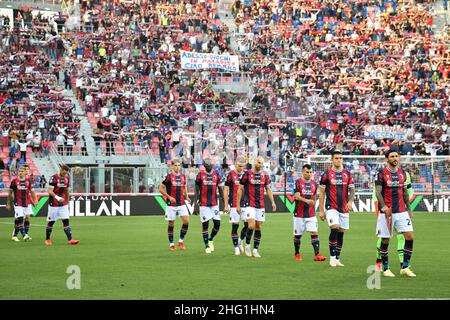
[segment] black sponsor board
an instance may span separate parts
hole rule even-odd
[[[72,217],[93,216],[130,216],[153,215],[164,215],[165,201],[161,196],[148,194],[124,195],[98,194],[73,194],[70,199],[69,209]],[[427,196],[417,195],[413,198],[412,205],[413,211],[418,211],[444,213],[450,211],[450,196]],[[352,212],[375,212],[375,207],[371,195],[360,195],[355,198]],[[274,195],[277,208],[277,212],[293,212],[295,207],[295,203],[292,195],[288,195],[285,199],[284,195]],[[48,212],[48,195],[42,194],[38,196],[38,205],[33,208],[34,216],[46,216]],[[6,210],[6,195],[0,195],[0,217],[13,217],[13,212]],[[265,209],[267,213],[272,213],[272,206],[267,196],[265,199]],[[223,210],[223,202],[219,201],[220,210]],[[315,207],[318,212],[318,200]]]

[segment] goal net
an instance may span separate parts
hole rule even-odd
[[[412,207],[417,211],[440,212],[450,212],[450,157],[444,156],[438,156],[434,157],[426,156],[402,156],[400,162],[401,167],[410,173],[414,195],[411,200]],[[374,211],[373,208],[372,194],[377,171],[386,164],[386,160],[384,156],[365,156],[343,155],[343,165],[352,175],[354,179],[356,189],[357,201],[355,201],[356,211]],[[311,155],[306,159],[296,159],[291,167],[289,167],[286,173],[287,182],[286,187],[288,193],[292,193],[294,188],[295,180],[301,177],[302,166],[307,163],[311,165],[314,174],[313,178],[318,183],[321,175],[325,170],[331,167],[331,155]]]

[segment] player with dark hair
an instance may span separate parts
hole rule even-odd
[[[312,179],[312,166],[306,163],[302,168],[302,177],[296,181],[294,191],[295,205],[293,226],[295,255],[295,260],[301,261],[302,257],[300,251],[301,238],[304,232],[307,231],[311,233],[311,242],[314,249],[314,261],[325,261],[326,257],[320,255],[319,248],[320,248],[318,234],[318,223],[315,210],[315,206],[318,186]]]
[[[397,252],[400,263],[400,268],[402,267],[404,259],[404,254],[405,238],[402,233],[397,233]],[[377,270],[380,271],[382,270],[382,262],[380,250],[381,250],[381,245],[382,239],[378,237],[377,246]],[[405,171],[407,178],[406,180],[407,190],[410,200],[414,195],[414,191],[412,187],[411,181],[411,177],[409,172]],[[375,211],[377,218],[379,214],[378,201],[376,195],[376,186],[374,183],[373,190],[373,198],[375,206]]]
[[[189,212],[185,203],[190,201],[187,191],[187,181],[185,175],[181,173],[181,161],[178,159],[172,159],[172,170],[161,184],[159,188],[160,193],[167,199],[167,205],[165,215],[165,220],[168,221],[168,229],[169,247],[172,252],[176,250],[173,239],[174,224],[177,214],[181,219],[183,223],[180,232],[178,246],[181,250],[185,250],[184,241],[185,236],[187,233],[189,225]]]
[[[10,192],[7,203],[6,208],[10,211],[12,202],[14,204],[15,220],[15,227],[13,235],[12,240],[16,242],[20,241],[17,236],[19,232],[22,234],[24,241],[29,241],[33,239],[25,232],[24,221],[24,217],[32,215],[32,210],[31,203],[37,203],[36,195],[31,182],[29,178],[27,178],[27,171],[25,167],[20,167],[18,171],[18,177],[13,179],[10,185]]]
[[[59,173],[50,177],[48,190],[49,196],[49,202],[47,222],[45,245],[50,246],[52,245],[51,235],[54,223],[58,220],[62,220],[65,233],[67,237],[69,245],[75,245],[79,243],[79,240],[73,239],[69,222],[69,210],[68,206],[69,202],[69,193],[70,179],[68,175],[70,168],[66,165],[62,165],[60,169]]]
[[[240,186],[240,181],[245,172],[244,169],[245,159],[241,158],[238,158],[235,163],[235,170],[231,170],[228,175],[225,183],[224,190],[225,203],[224,207],[224,211],[230,214],[230,221],[232,224],[231,238],[235,249],[235,255],[240,255],[243,251],[242,241],[238,234],[239,223],[246,220],[244,206],[245,208],[244,199],[241,200],[241,213],[238,213],[236,209],[237,203],[237,196],[238,190]],[[240,234],[245,236],[248,228],[248,223],[244,221],[244,226]]]
[[[224,199],[222,182],[221,181],[221,177],[218,172],[212,169],[213,165],[211,159],[204,159],[203,164],[205,170],[198,173],[195,184],[195,199],[194,197],[195,208],[194,213],[199,213],[202,224],[202,232],[205,248],[205,252],[209,254],[214,251],[214,245],[213,241],[220,228],[220,218],[219,205],[217,195],[218,190],[221,198]],[[209,220],[213,220],[214,225],[210,235],[209,234]]]
[[[385,155],[387,164],[384,168],[379,169],[375,183],[376,185],[376,193],[380,210],[377,221],[377,234],[381,239],[380,255],[381,255],[383,270],[383,275],[387,277],[395,277],[389,267],[388,258],[388,249],[390,238],[392,237],[394,226],[397,232],[404,234],[405,239],[405,243],[403,251],[403,262],[400,274],[409,277],[416,277],[409,265],[413,250],[413,242],[414,236],[413,231],[412,220],[413,216],[411,211],[409,195],[407,189],[407,176],[405,171],[399,167],[400,157],[398,151],[390,149]]]
[[[340,256],[343,245],[344,232],[349,229],[349,212],[352,208],[355,192],[355,188],[352,176],[348,170],[344,169],[342,164],[343,158],[341,151],[336,150],[332,152],[332,167],[326,170],[322,175],[320,179],[319,202],[319,208],[321,221],[326,219],[330,228],[329,242],[330,254],[330,266],[333,267],[339,266],[341,267],[345,266],[340,262]],[[326,204],[325,201],[325,194],[326,196]]]
[[[246,238],[245,254],[251,258],[252,254],[250,244],[254,229],[255,231],[254,240],[253,257],[261,258],[261,256],[258,250],[261,239],[261,231],[263,223],[265,219],[264,188],[271,202],[273,211],[276,211],[276,206],[270,186],[270,176],[262,170],[264,163],[264,159],[261,157],[257,157],[254,162],[254,167],[246,172],[242,177],[240,181],[241,186],[240,187],[237,196],[237,205],[236,209],[239,214],[242,210],[240,203],[242,199],[243,195],[245,195],[247,206],[245,210],[248,227]]]

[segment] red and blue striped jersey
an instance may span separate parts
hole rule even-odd
[[[244,192],[246,200],[246,205],[250,207],[255,208],[261,209],[265,208],[264,199],[264,189],[268,187],[270,183],[270,179],[269,175],[262,171],[256,173],[251,169],[244,173],[239,184],[244,185]]]
[[[170,203],[169,199],[166,199],[168,206],[181,206],[185,204],[185,198],[184,198],[186,186],[186,178],[184,174],[180,174],[178,175],[173,172],[167,175],[165,179],[162,183],[166,186],[166,191],[169,196],[175,198],[176,202],[174,203]]]
[[[235,170],[233,170],[229,172],[229,173],[226,180],[225,185],[229,187],[229,197],[228,202],[231,208],[236,208],[237,204],[237,194],[238,190],[240,187],[240,181],[245,172],[246,171],[241,171],[243,172],[239,173]],[[245,206],[245,197],[243,193],[241,200],[241,207]]]
[[[313,180],[306,181],[300,177],[296,182],[295,185],[294,193],[299,192],[302,198],[315,200],[317,192],[317,185]],[[296,200],[294,214],[295,217],[302,218],[308,218],[315,217],[316,213],[315,212],[315,207],[311,206],[304,202]]]
[[[28,178],[21,180],[19,178],[15,178],[11,181],[10,188],[14,193],[14,205],[20,207],[27,207],[32,203],[31,200],[31,192],[33,189],[32,183],[30,179]]]
[[[205,206],[209,207],[218,205],[218,199],[217,197],[218,187],[221,182],[221,178],[217,171],[213,170],[210,172],[203,171],[199,172],[196,178],[196,184],[199,188],[200,194],[200,202],[199,206]]]
[[[395,172],[391,171],[389,168],[385,167],[378,170],[377,177],[375,183],[377,185],[382,186],[382,191],[381,193],[385,202],[386,206],[392,209],[392,214],[398,213],[407,212],[406,205],[403,198],[404,192],[407,192],[407,177],[406,173],[402,168],[398,168]],[[379,212],[383,213],[382,208]]]
[[[53,192],[64,200],[61,202],[57,201],[54,197],[50,196],[49,201],[49,206],[55,207],[59,207],[68,205],[68,200],[66,196],[66,193],[70,185],[70,180],[68,176],[67,175],[63,177],[58,174],[52,175],[49,181],[49,186],[53,186]]]
[[[326,201],[325,206],[326,210],[334,209],[341,213],[348,213],[348,211],[344,205],[348,202],[348,194],[349,188],[354,188],[354,184],[352,176],[348,170],[344,169],[340,171],[335,171],[332,167],[323,173],[320,180],[320,187],[325,188],[326,196]]]

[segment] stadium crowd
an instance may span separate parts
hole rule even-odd
[[[278,108],[289,107],[316,125],[294,140],[293,153],[299,155],[325,150],[327,146],[336,145],[347,153],[369,155],[383,154],[386,148],[395,145],[405,154],[428,155],[448,155],[450,110],[449,105],[450,88],[449,84],[450,56],[448,41],[433,35],[431,1],[393,1],[387,0],[365,1],[252,1],[247,3],[237,0],[233,6],[244,60],[257,92],[257,99],[261,104]]]

